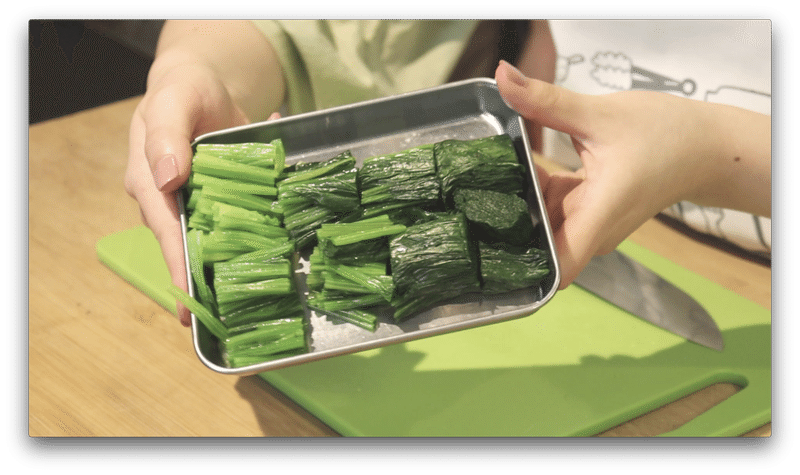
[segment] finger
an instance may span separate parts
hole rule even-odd
[[[175,193],[163,193],[155,191],[147,195],[138,197],[141,209],[147,224],[158,242],[173,284],[188,292],[188,284],[185,264],[181,224],[178,215],[178,207]],[[176,302],[177,310],[177,315],[183,326],[190,326],[190,313],[180,302]]]
[[[605,170],[605,173],[584,180],[565,195],[562,201],[563,224],[554,236],[562,269],[561,289],[569,285],[593,256],[609,252],[618,246],[620,242],[644,221],[638,218],[642,215],[640,194],[631,194],[628,187],[620,183],[619,174],[614,170]]]
[[[529,78],[525,76],[509,63],[501,61],[495,73],[495,78],[501,95],[507,104],[527,119],[549,128],[557,130],[582,139],[586,137],[583,124],[586,124],[587,102],[592,96],[582,95],[549,83]]]
[[[158,241],[173,284],[182,289],[188,291],[188,283],[185,265],[182,232],[178,212],[177,200],[174,193],[161,193],[154,197],[154,202],[150,203],[148,222],[153,223],[149,226]],[[182,325],[186,327],[190,326],[190,313],[180,302],[176,302],[177,315]]]
[[[188,291],[188,286],[183,254],[181,229],[176,200],[173,194],[164,194],[157,190],[147,161],[144,157],[144,125],[141,117],[137,112],[132,119],[129,146],[129,159],[125,177],[125,189],[139,204],[142,221],[153,233],[159,243],[162,253],[173,283],[180,288]],[[190,312],[180,303],[176,302],[178,318],[184,326],[190,326]]]
[[[561,225],[554,233],[554,239],[559,258],[561,273],[560,289],[566,288],[582,270],[593,256],[597,254],[600,248],[605,246],[616,225],[612,215],[615,208],[613,195],[610,200],[606,200],[611,194],[605,192],[602,185],[588,180],[581,180],[579,184],[568,183],[568,180],[579,180],[574,177],[566,179],[551,191],[551,197],[563,196],[559,201],[560,205],[555,213]]]
[[[547,217],[553,231],[555,250],[559,257],[559,267],[561,271],[561,278],[560,289],[568,286],[577,274],[576,269],[581,267],[582,259],[577,258],[583,254],[594,252],[586,248],[586,244],[592,241],[581,242],[581,232],[575,240],[575,227],[579,228],[584,225],[576,221],[575,213],[584,203],[583,195],[588,187],[584,185],[585,177],[582,169],[575,172],[569,171],[562,171],[550,173],[537,164],[537,174],[547,212]]]
[[[555,246],[558,254],[561,277],[559,289],[563,289],[570,285],[596,252],[595,244],[597,240],[596,226],[588,212],[568,209],[563,212],[560,227],[555,230],[554,235]]]
[[[577,173],[569,172],[561,172],[549,176],[543,191],[544,200],[548,213],[551,222],[555,228],[560,227],[567,216],[565,209],[565,200],[570,193],[583,182],[583,177]]]
[[[202,113],[202,99],[190,88],[167,86],[148,98],[147,106],[144,110],[145,137],[144,150],[157,189],[164,192],[174,191],[184,183],[188,177],[191,166],[192,151],[190,146],[195,126]]]

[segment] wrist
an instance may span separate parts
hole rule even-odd
[[[702,125],[703,155],[698,157],[704,161],[698,169],[702,177],[701,184],[695,191],[693,200],[696,204],[736,209],[762,216],[769,216],[771,204],[771,125],[769,116],[736,107],[721,104],[697,103]]]
[[[204,76],[218,80],[216,72],[212,66],[201,56],[187,51],[183,51],[179,49],[171,49],[161,51],[156,55],[148,73],[147,84],[147,89],[155,89],[161,82],[179,75],[181,71],[190,75],[184,74],[184,80],[195,77]]]
[[[262,33],[249,21],[198,21],[169,21],[165,24],[148,80],[148,87],[176,71],[180,74],[185,70],[193,71],[223,86],[234,103],[252,121],[264,120],[273,112],[277,111],[283,102],[286,91],[282,69],[275,50]]]

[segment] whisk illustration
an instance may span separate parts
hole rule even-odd
[[[693,95],[697,86],[691,78],[680,81],[637,67],[626,55],[619,53],[606,52],[597,54],[591,59],[595,69],[591,72],[592,77],[600,84],[609,87],[622,90],[639,89],[680,92],[687,96]]]
[[[567,78],[570,66],[584,62],[584,57],[579,54],[575,54],[568,57],[560,56],[557,58],[556,65],[555,83],[558,84],[563,83]]]

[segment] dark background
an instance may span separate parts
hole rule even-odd
[[[144,93],[147,73],[152,62],[157,40],[163,21],[159,20],[29,20],[29,124],[35,123]]]

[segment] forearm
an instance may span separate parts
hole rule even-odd
[[[701,103],[703,127],[706,131],[704,149],[708,151],[707,162],[709,166],[707,173],[708,178],[705,184],[697,190],[696,204],[731,208],[749,212],[760,216],[771,217],[771,120],[770,116],[730,106],[715,104]]]
[[[148,89],[172,74],[180,74],[181,68],[192,67],[209,68],[220,78],[234,102],[251,121],[265,120],[269,114],[278,110],[283,102],[286,91],[282,71],[275,51],[261,32],[250,21],[203,21],[175,20],[165,22],[159,40],[154,61],[148,77]]]

